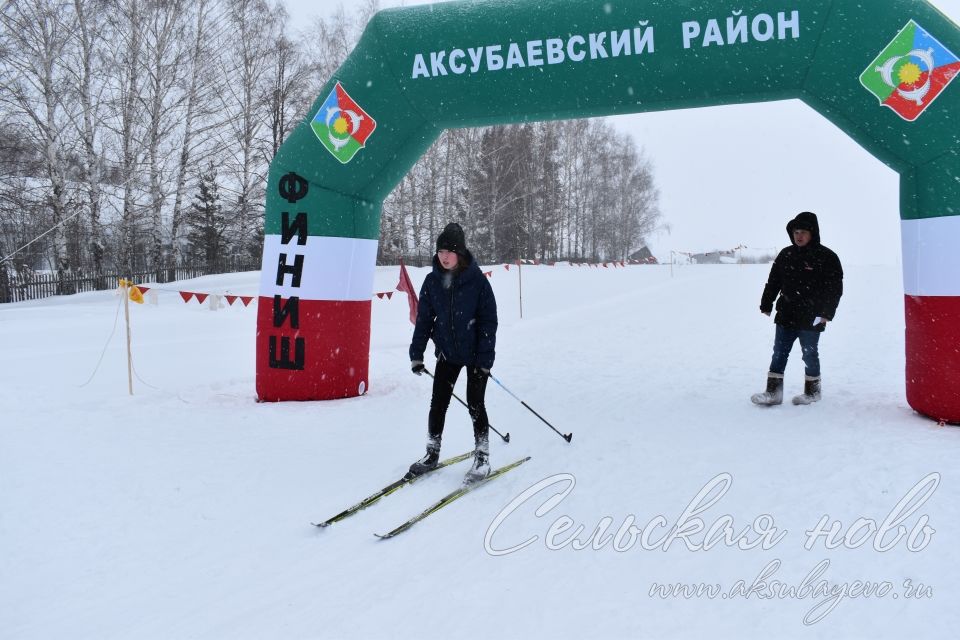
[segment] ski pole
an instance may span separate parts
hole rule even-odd
[[[563,434],[558,430],[525,402],[514,394],[494,376],[490,373],[488,373],[489,377],[506,392],[522,404],[526,408],[569,443],[572,438],[572,433],[567,434]]]
[[[492,431],[502,438],[506,443],[510,443],[510,435],[508,432],[506,435],[502,434],[492,425],[488,424],[488,425]],[[470,407],[458,396],[452,392],[453,397],[459,401],[463,406],[467,408],[469,413]],[[435,379],[434,375],[428,370],[429,369],[424,368],[424,372],[432,378]]]

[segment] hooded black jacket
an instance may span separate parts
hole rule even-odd
[[[437,257],[433,257],[433,271],[426,276],[420,292],[417,317],[409,353],[411,361],[422,361],[428,340],[433,340],[437,357],[442,357],[452,363],[490,369],[494,364],[496,335],[498,325],[496,303],[491,285],[468,250],[462,249],[467,266],[454,272],[448,272],[442,268]]]
[[[843,272],[839,258],[832,250],[821,244],[818,221],[814,213],[802,212],[789,222],[786,228],[792,244],[780,252],[773,264],[761,299],[760,310],[765,313],[771,313],[775,299],[777,313],[775,317],[776,324],[793,329],[823,331],[825,327],[822,323],[814,327],[813,322],[818,316],[833,321],[843,290]],[[793,243],[793,232],[796,227],[811,230],[811,240],[804,248]]]

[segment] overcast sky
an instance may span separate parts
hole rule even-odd
[[[898,176],[820,115],[797,100],[783,102],[727,106],[609,117],[615,127],[632,134],[654,163],[656,179],[661,192],[661,210],[670,229],[651,238],[650,247],[660,259],[668,258],[671,250],[696,252],[732,248],[742,243],[750,247],[780,248],[788,243],[785,222],[799,211],[808,210],[818,214],[823,243],[834,249],[845,263],[856,264],[900,264]],[[302,24],[342,3],[338,0],[283,0],[294,21]],[[960,0],[930,0],[955,23],[960,23]],[[381,0],[382,8],[428,4],[415,0],[399,1]]]

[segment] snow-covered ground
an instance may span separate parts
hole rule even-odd
[[[912,413],[904,399],[902,288],[897,267],[848,267],[839,314],[821,340],[825,400],[809,407],[755,408],[748,395],[762,389],[773,337],[773,323],[756,308],[769,265],[667,266],[607,268],[523,267],[523,319],[519,317],[517,270],[492,266],[501,319],[495,375],[573,440],[567,444],[493,383],[487,390],[490,419],[512,442],[492,444],[495,466],[528,455],[533,459],[387,542],[375,539],[459,484],[466,464],[446,469],[323,531],[311,526],[396,478],[422,453],[431,381],[409,373],[407,348],[411,332],[404,295],[373,302],[370,393],[361,398],[330,402],[259,404],[254,401],[255,306],[210,311],[171,290],[256,295],[257,273],[236,274],[165,285],[157,305],[131,306],[136,395],[128,396],[122,316],[97,369],[120,306],[111,292],[0,306],[0,637],[13,639],[338,638],[954,638],[960,621],[960,471],[960,432]],[[448,414],[444,455],[467,451],[472,441],[467,412],[454,402]],[[840,530],[841,547],[829,548],[823,536],[807,535],[825,517]],[[654,587],[662,584],[704,586],[698,595],[663,598]],[[787,371],[788,395],[802,388],[802,364],[796,349]],[[391,290],[397,281],[397,267],[378,268],[375,291]],[[691,517],[682,515],[706,486],[717,501]],[[564,524],[584,525],[577,550]],[[896,507],[915,486],[915,511]],[[619,537],[590,535],[603,522]],[[726,524],[734,530],[729,541],[715,535]],[[410,271],[418,287],[426,269]]]

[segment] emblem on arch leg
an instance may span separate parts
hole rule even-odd
[[[346,164],[362,149],[376,128],[376,121],[359,106],[347,93],[338,81],[335,86],[311,121],[311,127],[322,145],[340,162]]]

